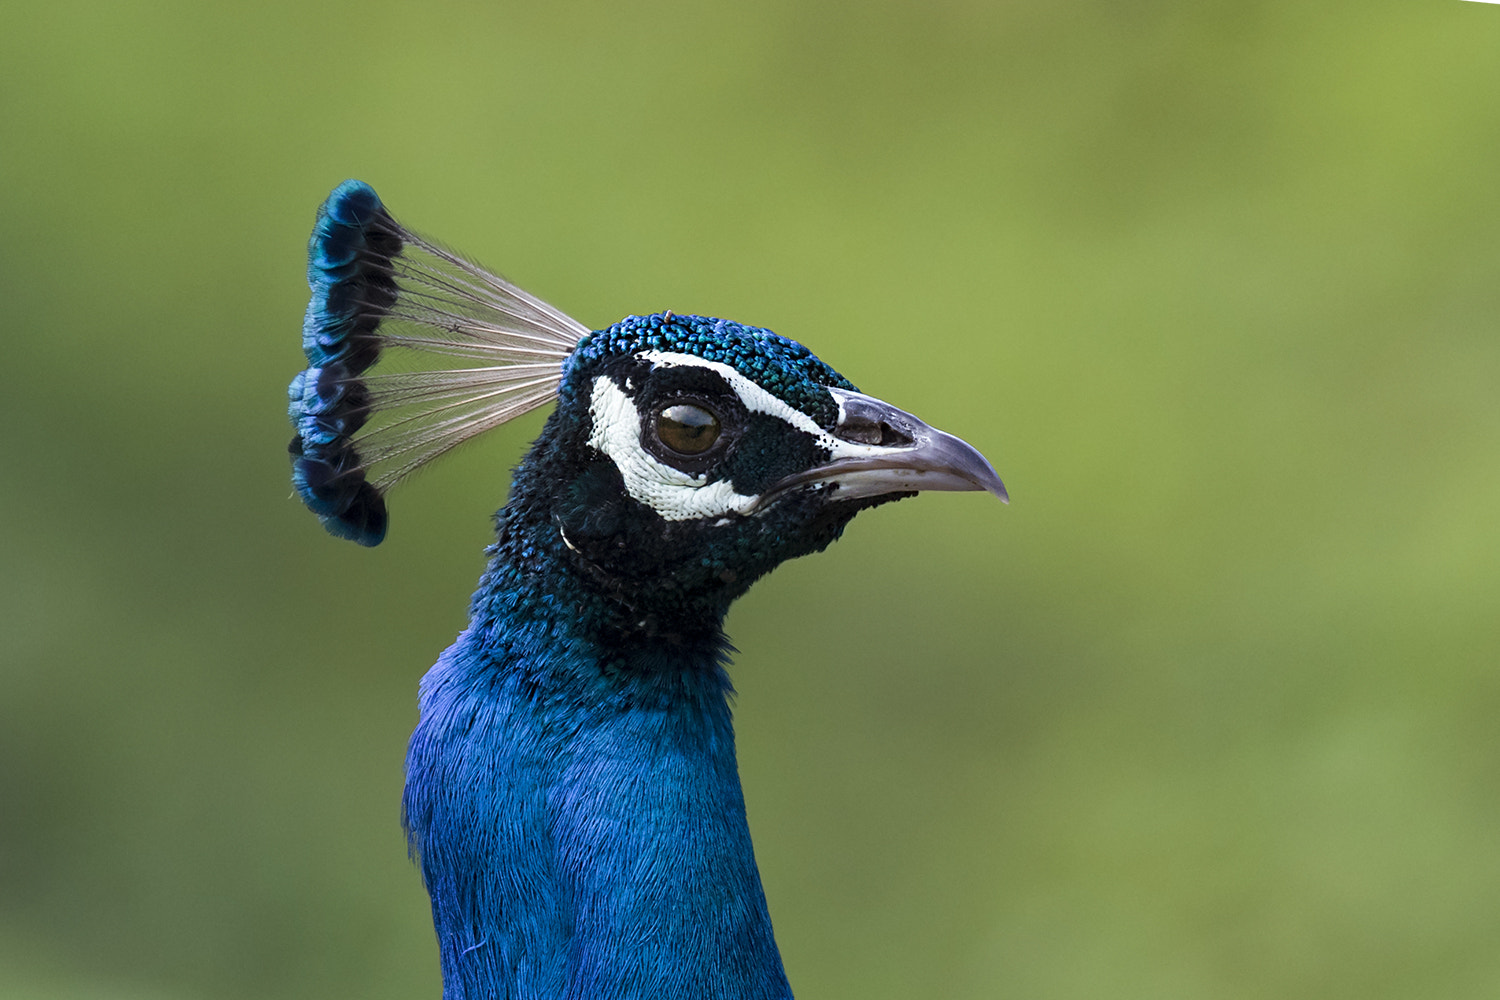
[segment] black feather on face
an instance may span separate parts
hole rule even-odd
[[[555,550],[588,584],[621,604],[623,617],[650,622],[654,633],[720,621],[729,604],[756,579],[787,559],[822,550],[860,510],[929,488],[996,488],[1000,483],[976,452],[959,442],[955,453],[969,457],[968,468],[923,469],[932,443],[917,440],[924,434],[946,443],[956,441],[907,415],[865,396],[799,345],[766,332],[693,316],[626,320],[582,343],[566,373],[557,409],[517,473],[510,508],[532,544]],[[706,327],[714,334],[708,341],[692,339]]]

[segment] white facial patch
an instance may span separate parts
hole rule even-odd
[[[728,480],[709,481],[706,475],[694,476],[662,463],[643,449],[640,442],[641,418],[632,401],[607,375],[594,379],[590,409],[592,424],[588,443],[615,463],[621,474],[627,491],[631,497],[649,507],[669,522],[747,513],[760,498],[736,493]]]
[[[736,493],[728,480],[709,481],[706,475],[693,476],[661,462],[642,448],[640,441],[641,418],[631,398],[606,375],[595,378],[590,405],[592,424],[588,444],[612,459],[621,472],[628,494],[670,522],[753,512],[761,497]],[[748,411],[771,416],[814,438],[833,460],[870,457],[890,453],[893,449],[841,440],[817,424],[811,417],[780,399],[729,365],[678,352],[644,351],[636,356],[659,367],[699,367],[718,373],[739,398]],[[843,477],[831,472],[827,477],[811,481],[817,483],[839,483]]]
[[[837,437],[817,424],[811,417],[788,404],[728,365],[681,353],[648,351],[637,356],[663,367],[693,366],[709,369],[719,374],[736,393],[749,411],[773,416],[816,439],[818,446],[828,452],[830,461],[865,458],[891,454],[897,449],[887,446],[861,444]],[[843,400],[838,398],[841,420],[843,416]],[[830,475],[826,482],[838,481],[840,476]]]

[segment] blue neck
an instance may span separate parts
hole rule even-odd
[[[421,717],[409,747],[404,808],[410,839],[430,893],[441,956],[445,1000],[604,998],[615,1000],[790,998],[752,851],[737,769],[724,663],[728,646],[716,621],[693,637],[677,634],[633,641],[618,631],[619,614],[588,614],[587,591],[567,569],[565,555],[507,544],[503,523],[501,542],[475,600],[470,626],[428,672],[421,685]],[[538,579],[563,581],[543,591]]]

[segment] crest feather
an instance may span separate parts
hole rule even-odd
[[[296,431],[290,445],[295,491],[332,534],[372,546],[384,539],[388,520],[383,495],[410,474],[462,442],[553,400],[566,361],[589,328],[488,270],[408,230],[393,220],[370,185],[351,179],[336,187],[320,208],[309,244],[308,282],[312,293],[303,324],[303,349],[310,367],[291,381],[289,415]],[[445,358],[466,359],[465,367],[446,367]],[[379,362],[383,370],[367,374]]]

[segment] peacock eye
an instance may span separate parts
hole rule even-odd
[[[687,403],[676,403],[665,407],[658,412],[655,419],[655,433],[659,441],[672,451],[682,455],[700,455],[708,451],[719,439],[722,427],[718,417],[703,407]]]

